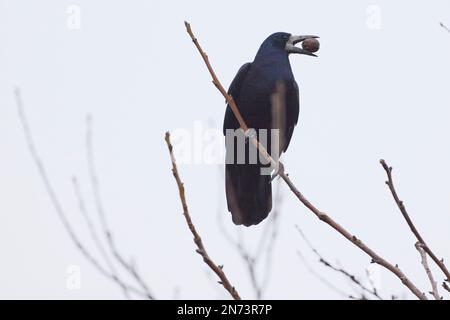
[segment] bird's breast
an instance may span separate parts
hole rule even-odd
[[[240,94],[237,103],[244,118],[248,122],[248,126],[256,129],[263,128],[270,128],[272,124],[272,96],[280,82],[284,84],[287,89],[291,87],[294,80],[288,73],[261,70],[252,71],[245,80],[242,86]]]

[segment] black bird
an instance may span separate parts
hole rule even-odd
[[[265,146],[268,152],[271,153],[271,141],[269,132],[265,144],[259,130],[260,129],[280,129],[280,139],[277,150],[279,155],[287,150],[299,115],[299,95],[298,86],[294,78],[288,57],[290,53],[296,53],[316,56],[311,52],[294,45],[308,39],[319,37],[315,36],[295,36],[288,33],[280,32],[271,35],[261,45],[253,62],[244,64],[240,69],[230,85],[228,92],[234,99],[248,127],[256,130],[256,136]],[[238,161],[239,139],[236,135],[240,126],[229,106],[227,106],[224,120],[223,129],[226,140],[226,192],[228,208],[235,224],[249,226],[258,224],[267,217],[272,208],[271,175],[261,174],[261,169],[269,166],[261,161],[250,162],[250,155],[251,143],[248,143],[248,139],[244,140],[244,163]],[[282,115],[283,123],[274,121],[273,104],[273,94],[279,92],[283,93]],[[235,132],[236,136],[227,136],[231,132]]]

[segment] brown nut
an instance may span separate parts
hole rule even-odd
[[[308,38],[302,42],[302,48],[310,52],[314,52],[313,53],[318,51],[320,47],[320,45],[319,41],[315,38]]]

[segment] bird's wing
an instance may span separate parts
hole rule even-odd
[[[298,121],[299,113],[299,90],[298,85],[294,79],[292,89],[288,93],[288,97],[286,97],[288,114],[287,115],[287,127],[285,139],[286,139],[286,144],[283,151],[285,153],[288,148],[289,144],[293,134],[294,128]]]
[[[228,92],[233,98],[235,100],[237,100],[239,96],[242,84],[247,74],[249,69],[250,69],[251,63],[246,63],[240,68],[230,85]],[[223,131],[224,135],[227,128],[238,128],[239,126],[235,117],[228,105],[227,106],[223,127]]]

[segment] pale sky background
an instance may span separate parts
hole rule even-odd
[[[92,218],[96,218],[85,160],[85,115],[93,114],[95,153],[105,208],[120,251],[136,260],[139,269],[157,298],[229,298],[198,256],[184,220],[163,137],[166,130],[193,130],[195,122],[209,128],[221,128],[225,105],[185,31],[183,21],[189,20],[224,85],[228,86],[241,64],[252,60],[261,42],[273,32],[284,31],[296,34],[318,34],[322,39],[318,58],[291,56],[291,65],[300,89],[300,120],[284,162],[291,178],[309,199],[393,263],[398,265],[424,291],[431,289],[414,246],[415,241],[389,194],[379,159],[384,157],[393,167],[398,189],[414,221],[438,256],[450,261],[450,116],[449,65],[450,33],[439,26],[439,21],[450,24],[450,4],[447,0],[433,1],[123,1],[36,1],[0,0],[0,298],[85,299],[123,299],[119,288],[99,274],[75,248],[54,210],[26,146],[14,99],[13,88],[19,85],[37,147],[71,224],[89,249],[98,256],[79,211],[71,186],[71,175],[78,175]],[[347,280],[320,265],[293,228],[298,224],[322,254],[363,279],[371,259],[313,216],[285,189],[270,281],[264,297],[282,299],[342,298],[310,274],[296,254],[299,249],[314,269],[344,291],[354,294]],[[249,247],[255,247],[267,221],[254,228],[235,227],[226,208],[220,165],[182,164],[179,169],[186,188],[191,215],[213,260],[224,265],[227,274],[243,298],[254,298],[245,265],[221,233],[217,217],[218,209],[229,233],[240,231]],[[391,273],[380,270],[380,292],[385,298],[392,294],[405,298],[413,297]],[[77,5],[81,10],[81,28],[73,31],[67,27],[69,5]],[[80,266],[81,288],[67,289],[68,267]],[[379,30],[369,15],[379,9]],[[439,282],[444,277],[433,267]]]

